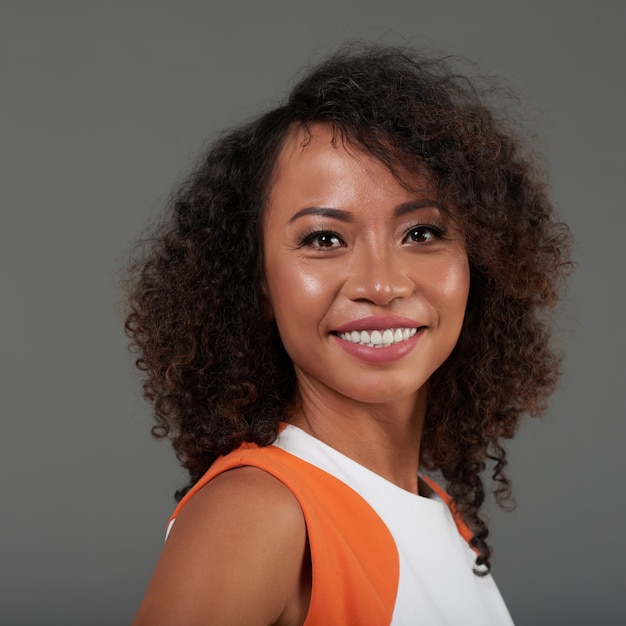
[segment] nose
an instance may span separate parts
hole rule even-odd
[[[377,305],[383,306],[398,298],[404,298],[409,296],[413,293],[415,286],[410,276],[410,259],[388,244],[379,246],[364,246],[359,250],[354,252],[346,269],[347,277],[344,286],[344,292],[352,300],[365,300]]]

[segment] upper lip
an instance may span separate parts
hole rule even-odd
[[[419,328],[422,324],[406,317],[394,315],[388,316],[369,316],[356,320],[352,321],[333,329],[333,332],[338,333],[366,330],[378,330],[396,328]]]

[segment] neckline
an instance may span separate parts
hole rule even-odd
[[[373,481],[386,489],[391,489],[399,497],[405,500],[419,503],[426,502],[433,505],[446,507],[446,503],[443,497],[444,492],[430,479],[418,472],[418,483],[428,488],[428,495],[409,491],[397,485],[391,481],[317,438],[296,425],[285,423],[279,434],[293,432],[297,438],[311,442],[327,455],[352,469],[352,471],[346,472],[358,482],[359,473],[366,482]],[[313,454],[308,454],[306,449],[300,453],[296,453],[296,456],[324,470],[315,460]],[[287,450],[293,454],[292,450]],[[355,485],[350,485],[355,489]]]

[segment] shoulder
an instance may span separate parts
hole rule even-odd
[[[220,546],[230,545],[234,555],[248,545],[254,548],[255,555],[259,556],[268,551],[265,546],[283,545],[306,539],[306,529],[302,511],[294,494],[278,479],[261,469],[247,466],[229,470],[215,477],[189,500],[180,513],[170,534],[172,544],[193,540],[211,545],[219,541]]]
[[[303,514],[295,497],[285,485],[263,470],[253,467],[239,467],[218,475],[195,494],[182,509],[173,526],[135,622],[141,624],[206,623],[209,618],[212,624],[269,624],[292,621],[281,618],[298,614],[306,609],[300,606],[305,595],[302,591],[303,569],[307,552],[307,535]]]

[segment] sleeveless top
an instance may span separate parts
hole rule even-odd
[[[294,426],[288,425],[281,432],[276,442],[268,447],[246,444],[216,461],[180,502],[170,520],[168,532],[186,502],[203,486],[216,476],[234,467],[253,466],[272,474],[292,492],[301,506],[306,523],[311,555],[312,573],[311,602],[304,626],[413,626],[421,624],[429,626],[512,626],[512,621],[491,575],[480,577],[473,573],[475,554],[468,544],[471,533],[460,519],[455,519],[447,494],[428,478],[422,478],[435,493],[431,499],[404,490]]]

